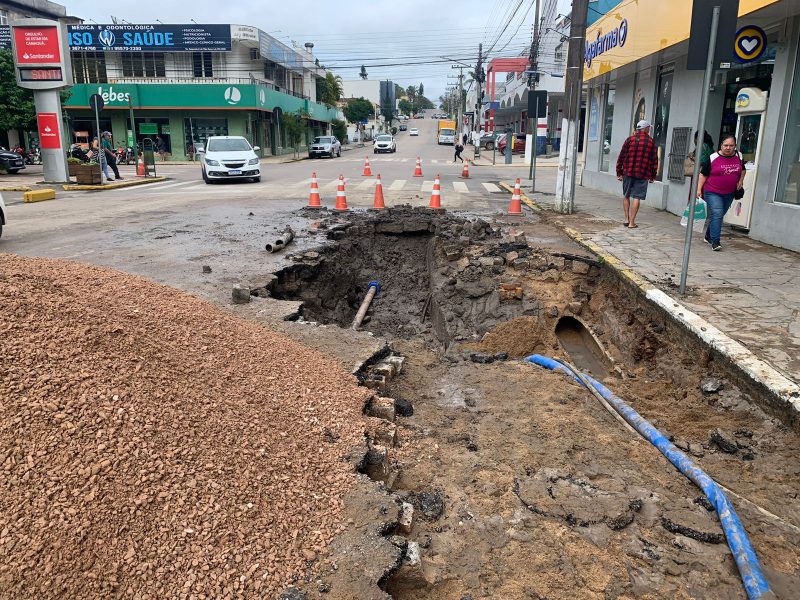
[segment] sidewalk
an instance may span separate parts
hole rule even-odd
[[[521,167],[530,168],[526,162],[524,154],[514,154],[512,157],[512,164],[505,164],[505,156],[498,151],[494,157],[496,163],[492,165],[493,152],[482,148],[480,158],[474,160],[474,148],[468,145],[463,152],[463,156],[471,161],[473,165],[478,166],[503,167],[507,168],[514,167]],[[537,156],[536,163],[537,170],[541,167],[546,168],[553,168],[558,166],[559,155],[552,156]]]
[[[579,186],[576,191],[575,214],[567,216],[555,215],[557,222],[580,233],[582,238],[594,244],[739,343],[795,384],[795,391],[800,380],[800,255],[756,241],[727,227],[723,227],[722,250],[714,253],[697,232],[693,235],[687,283],[687,296],[678,296],[685,231],[678,216],[642,205],[637,218],[638,229],[624,229],[621,198]],[[532,198],[543,207],[551,207],[553,195],[533,193]],[[536,185],[538,189],[551,190],[551,177]]]

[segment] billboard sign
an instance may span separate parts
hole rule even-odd
[[[41,149],[61,149],[61,142],[59,132],[58,114],[54,113],[37,113],[37,120],[40,144]]]
[[[16,65],[53,65],[57,66],[61,64],[60,40],[57,26],[14,26],[13,31]]]
[[[53,90],[68,87],[72,84],[71,64],[68,48],[66,44],[64,26],[57,21],[42,19],[20,19],[11,22],[9,32],[17,84],[23,88],[37,90]]]
[[[215,24],[191,24],[179,25],[167,24],[144,25],[124,24],[84,24],[68,26],[68,42],[71,50],[80,51],[101,51],[124,52],[152,51],[169,52],[220,51],[231,51],[231,26]]]

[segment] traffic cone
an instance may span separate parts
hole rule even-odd
[[[469,178],[469,160],[465,161],[464,162],[461,177],[464,178]]]
[[[365,162],[363,171],[362,175],[365,176],[372,176],[370,165],[368,157],[365,157]]]
[[[413,176],[416,177],[423,177],[423,175],[421,167],[421,161],[419,157],[417,157],[415,170]]]
[[[379,173],[377,176],[377,181],[375,187],[374,202],[373,209],[378,210],[385,209],[384,199],[383,195],[381,177]]]
[[[339,211],[347,211],[349,210],[345,193],[345,184],[344,179],[342,175],[339,175],[339,181],[337,191],[336,200],[336,204],[334,210]]]
[[[515,182],[514,190],[512,196],[511,201],[508,208],[508,214],[515,215],[522,215],[520,188],[520,180],[518,177]]]
[[[137,164],[137,176],[144,176],[146,175],[145,171],[145,167],[142,156],[139,156]]]
[[[316,172],[312,172],[311,186],[308,205],[307,208],[322,208],[319,192],[317,179]]]
[[[441,192],[439,175],[437,173],[434,183],[429,204],[429,208],[436,209],[441,209]]]

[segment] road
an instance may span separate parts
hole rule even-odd
[[[421,119],[407,122],[421,131],[418,138],[398,131],[396,153],[375,155],[369,146],[344,152],[340,158],[306,159],[290,163],[266,164],[260,183],[230,182],[208,185],[201,180],[199,165],[158,164],[158,174],[169,178],[164,182],[97,192],[58,192],[57,200],[24,205],[21,192],[4,192],[9,218],[0,242],[1,252],[81,260],[134,273],[217,300],[230,291],[228,285],[267,271],[265,264],[279,259],[264,254],[265,236],[294,222],[293,212],[307,204],[312,172],[317,173],[323,205],[334,206],[339,174],[345,178],[348,204],[355,209],[373,206],[375,176],[381,175],[386,204],[428,205],[435,175],[441,177],[442,205],[446,209],[482,213],[504,210],[510,198],[496,184],[512,175],[508,169],[485,167],[473,168],[470,179],[461,179],[462,164],[453,162],[453,147],[435,144],[435,120]],[[423,178],[412,177],[418,155],[422,161]],[[197,278],[203,264],[212,265],[212,276]],[[373,177],[362,176],[365,157],[370,160]],[[135,177],[133,165],[120,167],[123,177]],[[298,238],[298,247],[315,245],[314,238]],[[468,145],[465,156],[473,149]]]

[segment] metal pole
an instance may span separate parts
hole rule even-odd
[[[128,99],[129,109],[129,114],[131,125],[132,138],[131,140],[133,149],[136,154],[138,159],[138,145],[136,142],[136,133],[134,115],[131,97],[129,95]]]
[[[529,93],[535,93],[539,75],[538,70],[539,21],[540,19],[540,1],[536,0],[535,8],[534,27],[533,41],[531,47],[530,67],[533,72],[529,77]],[[531,180],[531,192],[535,192],[535,177],[537,145],[538,129],[538,95],[536,98],[536,109],[532,119],[529,114],[529,120],[531,124],[532,141],[531,148],[532,155],[529,171],[529,177]]]
[[[720,13],[720,6],[714,6],[713,11],[708,54],[703,84],[697,130],[697,142],[702,146],[707,106],[709,88],[714,68],[714,59],[716,48],[716,42]],[[701,164],[700,160],[696,160],[691,185],[691,191],[689,205],[689,211],[684,244],[683,260],[680,280],[679,295],[685,295],[692,237],[696,199],[696,188]],[[698,154],[696,149],[694,154]]]
[[[535,192],[536,161],[537,149],[538,123],[538,112],[539,104],[537,95],[535,103],[536,112],[533,120],[534,126],[534,134],[532,138],[532,152],[530,172],[531,184],[531,193]]]
[[[97,103],[94,104],[95,111],[96,131],[98,142],[98,164],[100,165],[101,177],[101,183],[106,183],[107,181],[103,167],[105,163],[105,156],[102,143],[102,137],[99,125],[99,113]]]

